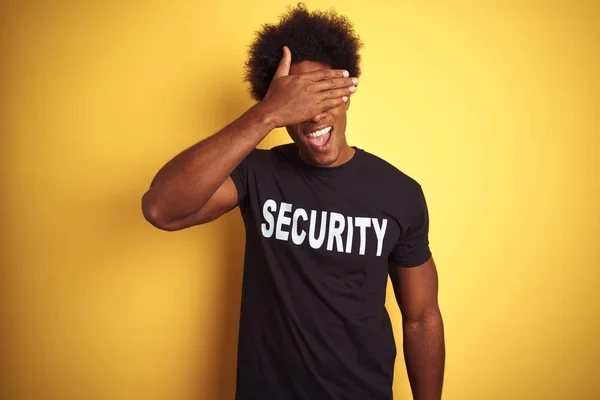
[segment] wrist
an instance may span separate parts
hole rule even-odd
[[[266,104],[261,101],[254,105],[251,109],[256,119],[257,123],[266,128],[269,132],[279,126],[274,112],[272,112]]]

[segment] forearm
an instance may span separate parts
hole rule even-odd
[[[269,119],[267,115],[258,105],[251,108],[236,120],[217,133],[185,150],[162,167],[153,180],[150,188],[142,198],[142,209],[154,220],[168,222],[187,217],[202,208],[219,187],[237,166],[260,142],[275,126]]]
[[[443,324],[441,314],[438,309],[427,314],[417,321],[404,321],[403,328],[404,343],[403,343],[405,360],[414,400],[439,400],[441,396],[445,359],[445,349]]]

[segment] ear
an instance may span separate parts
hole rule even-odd
[[[348,100],[344,105],[346,112],[349,109],[351,100],[351,96],[348,96]]]

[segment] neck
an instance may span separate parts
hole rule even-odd
[[[324,165],[316,164],[310,160],[310,158],[305,155],[300,149],[299,155],[303,162],[309,165],[324,168],[331,168],[340,166],[346,163],[351,160],[354,156],[355,152],[356,152],[354,148],[346,144],[342,149],[337,159],[328,165]]]

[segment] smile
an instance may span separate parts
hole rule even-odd
[[[329,126],[322,129],[308,134],[308,137],[312,138],[316,138],[325,134],[331,131],[333,127]]]
[[[319,130],[310,133],[306,135],[308,140],[307,141],[310,146],[315,150],[322,151],[327,147],[331,134],[332,128],[330,125]]]

